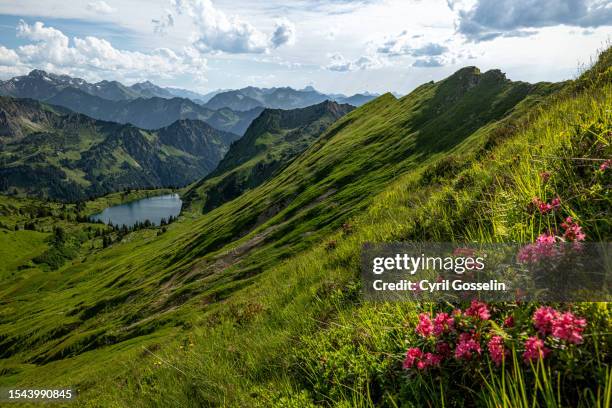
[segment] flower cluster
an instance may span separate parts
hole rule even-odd
[[[581,344],[583,340],[582,333],[586,325],[586,319],[576,317],[573,313],[569,312],[562,313],[548,306],[544,306],[537,309],[533,316],[533,322],[535,327],[541,335],[545,336],[551,333],[553,337],[575,344]]]
[[[482,320],[488,320],[490,317],[490,313],[488,307],[485,302],[480,302],[476,300],[473,300],[470,306],[466,309],[465,314],[467,316],[471,316],[476,317]]]
[[[612,167],[612,159],[609,159],[605,161],[605,162],[600,165],[599,170],[603,172],[608,169]]]
[[[582,227],[570,217],[567,217],[564,222],[559,225],[563,230],[563,234],[559,236],[552,233],[546,232],[539,235],[534,243],[528,244],[521,248],[517,256],[518,261],[524,263],[531,263],[556,256],[562,254],[554,243],[561,242],[578,242],[586,240],[586,234],[582,231]]]
[[[519,262],[526,263],[530,263],[537,262],[543,259],[552,258],[558,254],[557,249],[554,244],[557,240],[555,234],[543,233],[538,237],[534,243],[528,244],[520,249],[517,257]]]
[[[536,361],[540,359],[544,359],[550,352],[550,350],[544,346],[544,341],[535,336],[530,336],[525,343],[525,350],[523,354],[523,358],[525,362],[532,362]]]
[[[463,311],[457,309],[451,313],[439,312],[432,318],[431,313],[420,313],[415,331],[420,337],[420,347],[412,347],[407,350],[403,365],[403,369],[416,369],[420,371],[441,366],[444,362],[457,361],[469,361],[482,362],[487,355],[496,366],[500,366],[510,353],[511,345],[522,352],[523,361],[527,364],[546,358],[552,353],[552,347],[560,341],[579,346],[583,341],[583,333],[587,323],[586,319],[576,316],[570,311],[562,312],[549,306],[542,306],[536,309],[529,319],[517,319],[511,314],[501,318],[501,324],[490,323],[492,316],[490,305],[473,299],[470,306]]]
[[[556,210],[560,208],[561,202],[559,197],[554,198],[550,203],[543,201],[539,197],[534,197],[532,200],[533,205],[539,210],[541,214],[547,214]]]
[[[502,337],[498,335],[491,336],[491,338],[487,346],[490,355],[492,360],[498,367],[502,362],[508,353],[504,346],[504,342]]]
[[[581,226],[576,223],[571,217],[567,217],[563,223],[562,222],[561,227],[564,230],[563,237],[566,241],[574,242],[577,241],[585,241],[586,236],[582,230]]]

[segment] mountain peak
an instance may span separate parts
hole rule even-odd
[[[41,77],[50,75],[45,71],[40,69],[32,69],[27,76],[34,77]]]

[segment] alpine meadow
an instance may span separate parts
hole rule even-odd
[[[0,406],[131,407],[507,407],[612,407],[612,307],[609,302],[612,229],[612,4],[608,1],[408,1],[302,1],[107,1],[37,4],[28,0],[19,6],[0,1],[0,391]],[[440,243],[454,248],[450,259],[512,244],[519,248],[509,262],[487,251],[487,278],[516,283],[502,300],[481,291],[457,294],[459,300],[423,295],[423,286],[402,298],[371,298],[366,254],[379,248],[425,248],[412,255],[427,257],[427,248]],[[574,255],[595,246],[602,256],[597,270]],[[423,268],[407,278],[419,281],[432,272]],[[593,279],[596,290],[571,290]],[[468,267],[464,280],[479,278]]]

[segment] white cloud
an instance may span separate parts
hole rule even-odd
[[[121,50],[116,48],[107,40],[92,36],[72,38],[72,45],[69,38],[60,31],[52,27],[46,27],[41,21],[31,25],[20,20],[17,29],[17,35],[32,42],[13,50],[0,47],[0,66],[17,65],[30,68],[40,68],[57,72],[72,74],[85,72],[88,77],[108,76],[121,79],[129,78],[154,77],[167,78],[182,74],[189,74],[203,82],[206,69],[206,60],[193,47],[187,47],[179,52],[166,48],[159,48],[149,53]]]
[[[562,25],[574,26],[589,28],[612,25],[612,5],[609,0],[544,0],[540,1],[528,0],[477,0],[469,2],[462,0],[447,0],[450,8],[457,13],[457,31],[465,36],[468,40],[476,42],[491,40],[498,37],[518,37],[531,35],[537,33],[532,29]]]
[[[292,44],[295,40],[295,25],[285,18],[278,21],[272,34],[269,36],[238,16],[229,16],[214,6],[211,0],[171,0],[172,5],[177,14],[189,16],[197,29],[194,35],[195,39],[192,44],[195,48],[204,53],[222,52],[229,53],[266,53],[271,48],[277,48],[285,44]],[[163,18],[154,20],[154,31],[163,33],[168,27],[172,26],[175,18],[171,13],[167,13]],[[172,24],[167,24],[168,20]]]
[[[87,9],[93,12],[103,14],[109,14],[113,13],[117,10],[116,9],[107,4],[104,0],[101,0],[97,1],[91,2],[87,4]]]
[[[393,60],[394,57],[413,57],[412,66],[424,68],[440,67],[455,62],[459,52],[461,51],[456,44],[451,49],[442,42],[432,42],[430,38],[420,34],[411,34],[404,30],[398,35],[385,38],[380,45],[376,46],[376,52]],[[406,60],[400,60],[401,63]],[[450,41],[447,38],[446,42]]]
[[[428,57],[424,58],[420,58],[416,59],[412,65],[412,66],[416,67],[429,68],[441,67],[441,66],[445,65],[442,59],[438,57]]]
[[[348,60],[338,52],[330,56],[331,61],[329,65],[326,66],[326,69],[339,72],[347,72],[361,70],[365,70],[381,68],[385,65],[382,60],[375,56],[363,56],[354,60]]]
[[[283,18],[276,22],[276,27],[274,31],[270,40],[271,43],[274,48],[277,48],[283,45],[293,45],[295,42],[295,31],[296,33],[295,25],[287,19]]]
[[[0,65],[5,66],[15,66],[19,64],[19,57],[15,51],[0,45]]]
[[[386,38],[382,44],[377,48],[377,52],[391,56],[399,56],[408,55],[416,57],[420,57],[439,56],[444,54],[449,51],[448,47],[438,43],[423,41],[423,35],[411,35],[406,31],[404,31],[396,36]]]

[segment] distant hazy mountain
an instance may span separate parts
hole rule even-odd
[[[255,188],[273,176],[309,147],[330,125],[352,110],[354,106],[328,101],[319,104],[293,110],[265,109],[258,118],[254,120],[242,138],[234,142],[216,169],[205,178],[190,188],[185,197],[187,201],[204,199],[204,209],[209,210],[235,198],[248,189]]]
[[[238,138],[235,134],[220,131],[201,121],[195,120],[179,120],[166,127],[151,131],[145,130],[132,126],[97,120],[81,114],[63,111],[35,100],[0,97],[0,191],[11,191],[15,189],[21,192],[64,200],[75,200],[128,188],[156,187],[186,184],[200,178],[213,170],[226,152],[230,143]]]
[[[238,111],[251,109],[255,106],[262,106],[267,108],[282,109],[294,109],[309,106],[320,103],[326,100],[331,100],[340,103],[346,103],[356,106],[360,106],[377,97],[378,95],[366,93],[347,96],[340,94],[325,94],[318,91],[309,85],[308,87],[298,90],[289,87],[273,88],[266,88],[248,87],[236,90],[231,90],[218,93],[208,102],[204,106],[213,109],[218,109],[222,107],[227,107],[233,110]]]
[[[121,123],[130,123],[141,128],[154,129],[166,126],[180,119],[195,119],[205,121],[217,129],[242,135],[252,120],[259,115],[264,108],[257,108],[253,110],[242,112],[236,112],[226,109],[221,112],[204,107],[188,99],[175,97],[170,99],[158,97],[130,99],[131,100],[112,101],[95,96],[73,88],[66,88],[44,102],[65,107],[76,112],[85,114],[94,118]]]
[[[171,93],[173,96],[190,99],[197,103],[202,104],[208,102],[211,98],[220,93],[226,90],[217,90],[207,93],[203,94],[191,91],[184,89],[171,87],[167,87],[162,89],[164,89]]]
[[[64,107],[76,112],[85,114],[93,118],[121,123],[129,123],[143,128],[154,129],[166,126],[180,119],[196,119],[205,121],[217,129],[242,135],[251,122],[264,108],[254,106],[236,113],[220,105],[219,112],[201,105],[190,99],[175,96],[174,93],[185,94],[207,98],[207,96],[180,89],[162,88],[148,81],[135,84],[129,87],[115,81],[102,81],[95,84],[88,83],[84,80],[63,75],[50,74],[40,70],[34,70],[27,75],[0,82],[0,95],[22,98],[29,98]]]
[[[258,107],[263,107],[265,106],[261,101],[248,96],[238,91],[229,91],[220,93],[211,98],[208,102],[203,105],[204,107],[215,110],[223,108],[229,108],[235,111],[246,111]]]
[[[139,97],[146,98],[155,97],[168,98],[172,98],[176,96],[173,93],[167,89],[158,86],[149,81],[144,82],[136,83],[128,87],[135,92]]]

